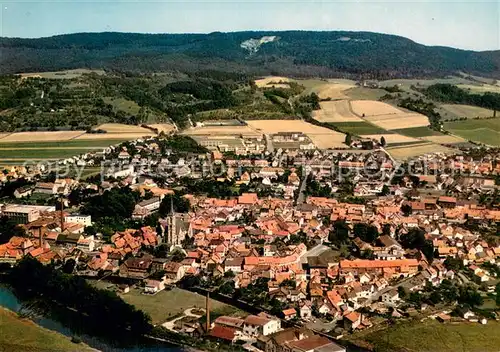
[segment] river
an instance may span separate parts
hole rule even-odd
[[[181,347],[147,339],[131,344],[124,344],[122,340],[120,344],[101,339],[87,334],[83,334],[49,317],[32,314],[29,318],[40,326],[50,330],[58,332],[69,337],[78,336],[84,343],[93,348],[105,352],[183,352],[186,350]],[[0,306],[18,313],[22,310],[25,314],[27,310],[9,288],[0,284]],[[366,350],[353,346],[348,346],[346,352],[367,352]]]
[[[79,333],[64,325],[59,322],[48,317],[43,317],[36,314],[30,318],[38,325],[47,329],[58,332],[69,337],[77,336],[86,344],[91,347],[104,352],[181,352],[185,350],[182,347],[154,341],[150,340],[143,340],[138,343],[130,344],[123,346],[123,344],[118,345],[111,342],[88,335]],[[1,306],[17,313],[19,313],[23,307],[21,303],[8,287],[0,285],[0,306]],[[24,308],[22,312],[26,312],[26,308]]]

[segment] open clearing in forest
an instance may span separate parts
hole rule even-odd
[[[290,78],[277,76],[270,76],[261,79],[255,80],[255,83],[258,88],[289,88],[289,85],[285,83],[291,81],[291,79]]]
[[[50,72],[24,73],[18,74],[22,79],[31,78],[36,78],[57,79],[71,79],[79,77],[85,74],[96,73],[94,74],[104,75],[105,71],[101,70],[79,69],[74,69],[70,70]]]

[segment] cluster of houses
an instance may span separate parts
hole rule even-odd
[[[491,289],[498,282],[495,271],[489,270],[484,264],[499,266],[500,246],[465,226],[468,220],[480,219],[485,225],[498,223],[500,219],[499,207],[482,204],[472,194],[493,193],[497,188],[491,176],[500,173],[498,159],[477,160],[467,156],[428,156],[420,158],[429,166],[440,164],[437,173],[425,174],[416,166],[416,177],[405,175],[396,183],[390,184],[390,172],[396,168],[395,162],[382,151],[365,153],[310,150],[301,135],[281,134],[273,137],[273,142],[284,147],[263,157],[225,156],[219,151],[200,155],[188,154],[180,157],[167,151],[155,160],[151,155],[162,150],[156,142],[135,142],[133,150],[125,148],[110,148],[99,157],[112,158],[106,180],[99,185],[81,184],[71,179],[59,179],[51,183],[37,183],[28,189],[16,189],[18,199],[25,193],[67,194],[76,187],[90,187],[100,192],[113,187],[131,187],[145,198],[136,204],[132,218],[140,221],[157,212],[164,197],[175,193],[174,188],[181,177],[200,178],[208,174],[216,181],[233,180],[235,187],[247,187],[257,181],[273,191],[264,196],[252,191],[241,192],[239,196],[218,198],[195,194],[183,195],[192,209],[186,213],[171,212],[155,225],[119,231],[106,239],[98,235],[86,235],[85,228],[93,224],[90,216],[56,211],[54,207],[23,205],[2,206],[2,213],[27,229],[28,237],[12,237],[9,242],[0,246],[0,262],[13,263],[28,255],[44,263],[74,259],[76,263],[75,272],[86,277],[113,277],[129,282],[141,282],[145,293],[155,294],[189,275],[203,277],[227,277],[231,271],[235,289],[243,289],[262,277],[267,280],[267,296],[282,303],[283,308],[278,317],[261,314],[242,318],[223,316],[214,321],[210,331],[212,337],[228,341],[249,340],[262,351],[344,351],[341,347],[305,328],[282,329],[281,320],[304,324],[319,319],[342,324],[346,332],[370,327],[373,323],[361,311],[397,308],[405,299],[399,296],[398,286],[409,292],[421,291],[426,285],[439,286],[444,279],[466,283],[468,279],[443,264],[449,258],[458,259],[467,269],[470,280]],[[404,247],[399,238],[414,229],[420,229],[436,251],[431,262],[419,249]],[[363,197],[363,202],[351,202],[334,197],[340,182],[336,178],[339,174],[355,183],[353,196]],[[307,178],[329,187],[333,193],[324,197],[314,196],[296,197]],[[332,241],[333,223],[342,221],[347,228],[350,246],[346,251]],[[374,227],[379,235],[371,242],[354,235],[357,223]],[[170,187],[160,187],[149,175],[164,171]],[[152,255],[160,245],[167,245],[171,253],[167,258]],[[208,164],[221,166],[221,175],[214,175]],[[371,178],[369,170],[388,173],[382,177]],[[303,143],[306,147],[286,148],[287,143]],[[467,170],[466,174],[454,175],[452,170]],[[182,254],[178,259],[171,254],[176,251]]]

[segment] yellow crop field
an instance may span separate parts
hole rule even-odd
[[[247,120],[246,122],[251,128],[255,130],[260,131],[265,134],[275,134],[281,132],[300,132],[308,134],[309,133],[316,133],[323,134],[331,132],[329,129],[313,125],[302,120]]]
[[[427,116],[421,114],[415,113],[406,113],[402,112],[397,114],[379,115],[366,118],[366,120],[386,130],[401,129],[428,126],[429,122]]]
[[[431,143],[421,143],[423,144],[411,145],[412,146],[392,147],[386,148],[387,152],[394,158],[398,160],[405,160],[410,158],[427,154],[438,153],[453,153],[454,150],[437,144]]]
[[[46,132],[23,132],[13,133],[6,136],[0,139],[0,143],[23,142],[29,142],[52,141],[64,141],[76,138],[77,137],[86,134],[85,131],[50,131]]]
[[[88,134],[86,133],[81,135],[73,140],[113,140],[113,139],[125,141],[128,140],[133,140],[156,135],[153,132],[149,131],[149,133],[102,133],[98,134],[96,133]]]
[[[466,140],[457,136],[447,135],[443,135],[441,136],[430,136],[424,137],[425,139],[438,144],[447,144],[462,143],[467,142]]]
[[[402,143],[406,143],[417,142],[421,140],[416,138],[406,136],[399,134],[370,134],[368,135],[363,135],[360,137],[365,138],[373,139],[379,141],[380,141],[381,137],[385,139],[387,144]]]
[[[313,118],[321,122],[362,122],[363,120],[357,116],[351,111],[350,104],[348,100],[340,100],[336,101],[326,101],[320,102],[321,109],[319,110],[313,111]]]
[[[355,87],[355,84],[351,83],[346,83],[346,81],[329,81],[320,85],[313,90],[322,99],[328,99],[326,98],[335,99],[348,99],[348,96],[344,94],[345,91]]]
[[[404,113],[403,111],[386,103],[370,100],[352,100],[351,103],[352,111],[359,116],[367,117],[383,115],[395,114],[399,114]]]
[[[224,135],[250,135],[257,136],[263,134],[255,130],[248,126],[204,126],[202,127],[195,127],[184,130],[181,134],[190,135],[215,135],[219,136]]]
[[[134,133],[154,135],[154,133],[150,130],[149,129],[134,125],[129,125],[117,123],[105,123],[95,128],[98,129],[103,130],[107,132],[108,133]]]
[[[344,144],[345,139],[345,135],[341,133],[335,131],[331,131],[327,134],[307,134],[314,144],[318,149],[329,149],[344,148],[348,147]]]

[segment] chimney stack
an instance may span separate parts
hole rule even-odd
[[[60,204],[61,210],[60,208],[61,224],[61,233],[64,232],[64,214],[63,210],[64,204],[64,200],[62,196],[60,199]]]
[[[211,324],[210,321],[210,300],[209,293],[207,290],[206,301],[206,333],[208,333],[210,329]]]
[[[39,230],[39,245],[41,249],[43,247],[42,232],[42,228],[40,225]]]

